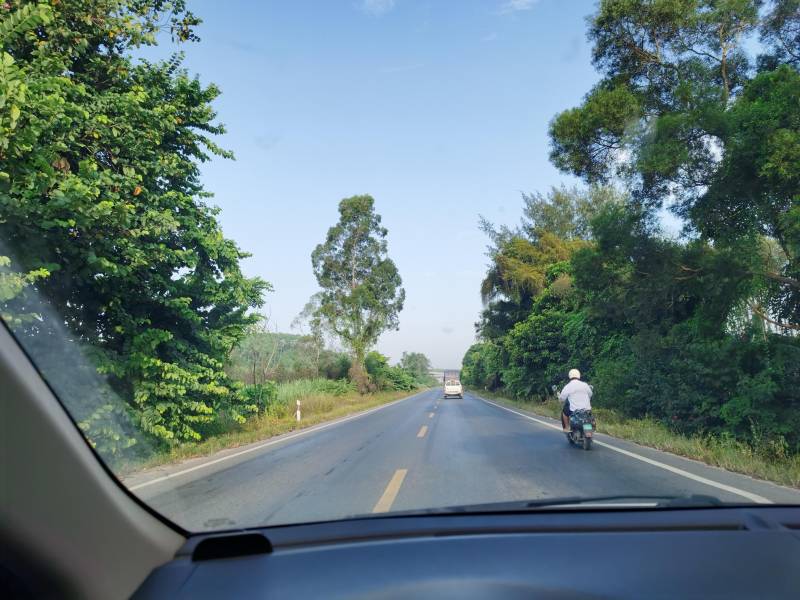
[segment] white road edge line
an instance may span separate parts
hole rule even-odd
[[[425,392],[420,392],[377,407],[359,413],[310,427],[285,436],[278,439],[273,439],[262,444],[249,448],[179,471],[156,478],[128,487],[129,491],[134,491],[176,477],[223,462],[242,455],[246,454],[308,434],[355,419],[360,418],[389,407],[414,397]]]
[[[655,460],[595,439],[594,443],[601,446],[622,454],[695,481],[738,495],[760,504],[773,504],[772,501],[762,496],[731,486],[723,484]],[[552,429],[562,432],[562,428],[553,424],[495,403],[475,395],[475,397],[486,403],[536,422]]]

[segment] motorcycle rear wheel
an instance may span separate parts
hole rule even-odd
[[[584,437],[583,442],[583,449],[586,451],[590,450],[592,446],[592,439],[587,437]]]

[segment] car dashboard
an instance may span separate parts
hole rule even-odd
[[[171,562],[155,570],[136,592],[134,598],[354,598],[643,598],[796,598],[800,587],[800,507],[755,507],[628,510],[554,511],[416,516],[391,516],[238,531],[191,537]]]

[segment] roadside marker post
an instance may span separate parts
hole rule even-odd
[[[296,419],[299,423],[301,420],[301,401],[298,399],[296,402]]]

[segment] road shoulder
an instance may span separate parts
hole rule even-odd
[[[595,438],[603,445],[596,446],[593,451],[615,451],[610,446],[623,454],[636,456],[628,456],[633,460],[644,460],[651,463],[660,463],[669,468],[683,471],[697,478],[709,480],[724,488],[736,488],[752,498],[741,497],[743,501],[757,501],[751,496],[760,497],[775,504],[800,504],[800,490],[784,486],[771,482],[754,478],[748,475],[737,473],[693,459],[645,446],[606,434],[598,433]],[[557,420],[519,407],[495,398],[488,399],[470,390],[471,395],[490,405],[516,413],[546,427],[554,434],[563,436],[560,425]]]
[[[423,390],[418,392],[384,404],[288,432],[210,454],[148,468],[125,475],[119,479],[129,490],[134,491],[175,478],[199,472],[206,473],[215,467],[225,468],[256,456],[258,452],[279,444],[298,438],[353,420],[357,419],[417,397],[430,391]]]

